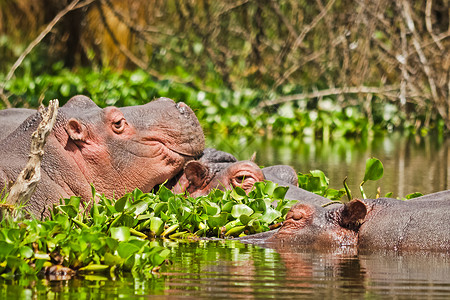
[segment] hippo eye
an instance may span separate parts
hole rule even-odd
[[[244,180],[245,177],[243,176],[239,176],[235,178],[235,181],[239,184],[241,184]]]
[[[299,220],[303,218],[303,214],[301,212],[295,211],[292,216],[293,219],[295,220]]]
[[[247,191],[248,191],[252,188],[254,184],[257,180],[253,177],[250,175],[243,175],[239,176],[234,176],[231,180],[231,185],[234,187],[238,187],[238,186]]]
[[[286,220],[291,219],[295,220],[299,220],[303,218],[303,214],[301,212],[295,211],[289,211],[286,216]]]
[[[112,127],[114,132],[119,133],[123,132],[123,131],[125,127],[126,122],[124,118],[121,119],[117,121],[112,123]]]

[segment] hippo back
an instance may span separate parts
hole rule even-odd
[[[0,110],[0,126],[2,130],[0,132],[0,140],[2,140],[6,137],[16,129],[29,117],[37,112],[37,111],[33,109],[19,108],[12,108],[8,109]]]

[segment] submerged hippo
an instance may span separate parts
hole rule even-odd
[[[260,169],[256,164],[251,161],[239,161],[231,154],[211,148],[206,148],[199,160],[188,162],[183,171],[175,178],[169,182],[167,186],[175,193],[182,193],[186,192],[191,196],[196,197],[208,194],[212,189],[217,188],[224,190],[238,186],[242,188],[248,193],[252,188],[255,182],[267,180],[274,182],[280,185],[289,187],[285,198],[291,200],[298,200],[307,203],[322,205],[330,202],[331,200],[302,189],[298,187],[297,173],[292,167],[285,165],[278,165],[267,167]]]
[[[269,244],[275,244],[279,243],[301,245],[317,248],[348,246],[356,246],[369,249],[416,250],[424,249],[431,250],[450,251],[450,201],[404,201],[388,198],[381,198],[377,199],[354,200],[346,204],[329,209],[314,205],[301,203],[294,205],[288,213],[285,221],[279,230],[242,238],[242,240],[250,243]]]
[[[233,188],[238,186],[244,189],[247,193],[251,191],[255,182],[265,180],[264,175],[260,168],[252,161],[239,161],[232,155],[215,149],[207,148],[200,159],[191,161],[187,163],[182,173],[168,185],[171,186],[174,193],[186,193],[193,197],[207,195],[212,189],[219,189],[223,190]]]
[[[90,99],[84,96],[75,96],[59,109],[54,127],[48,138],[42,163],[42,174],[41,181],[27,206],[30,213],[39,214],[53,203],[58,203],[61,197],[80,196],[86,201],[91,197],[91,183],[98,192],[110,197],[119,196],[137,187],[145,191],[150,191],[155,185],[171,178],[181,171],[186,162],[200,155],[204,148],[204,136],[198,121],[191,109],[183,103],[178,103],[166,98],[160,98],[144,105],[123,108],[109,107],[101,109]],[[0,142],[0,179],[4,185],[15,180],[27,161],[31,135],[41,120],[39,112],[30,116],[16,129]]]

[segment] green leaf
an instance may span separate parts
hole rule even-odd
[[[158,193],[160,200],[160,201],[164,202],[168,202],[168,200],[172,197],[174,197],[174,195],[168,188],[163,185],[161,185],[159,189]]]
[[[327,189],[325,196],[327,198],[331,200],[341,200],[341,199],[346,193],[345,189],[336,190],[334,189]]]
[[[118,200],[116,202],[114,205],[115,210],[118,212],[123,212],[125,206],[130,197],[130,194],[126,194]]]
[[[2,257],[4,258],[8,256],[15,248],[15,246],[4,241],[0,241],[0,258]]]
[[[103,272],[109,269],[111,267],[108,265],[95,264],[91,264],[85,267],[80,268],[79,271],[84,272],[82,271],[89,272]]]
[[[110,253],[105,253],[104,258],[104,263],[109,266],[120,265],[126,260],[117,255],[114,255]]]
[[[142,200],[138,200],[134,202],[133,203],[129,208],[131,210],[135,209],[134,210],[134,213],[136,216],[141,214],[148,209],[148,203]]]
[[[159,236],[164,230],[164,223],[160,218],[156,217],[152,217],[150,223],[150,229],[151,235],[155,236]]]
[[[262,199],[256,199],[248,204],[249,207],[254,211],[265,212],[267,207],[266,202]]]
[[[276,199],[284,199],[286,194],[289,189],[289,187],[285,186],[287,187],[282,186],[277,186],[273,192],[273,198]]]
[[[216,228],[224,226],[227,222],[229,213],[222,212],[219,216],[209,216],[207,220],[206,221],[209,227],[212,228]]]
[[[246,194],[244,190],[240,187],[236,187],[231,191],[230,195],[232,198],[238,201],[241,201],[245,199],[247,195]]]
[[[123,242],[121,243],[120,243],[117,250],[120,257],[127,259],[128,258],[132,255],[136,253],[140,250],[140,247],[128,242]]]
[[[234,205],[232,209],[231,214],[234,218],[238,218],[242,215],[244,214],[249,216],[253,214],[254,211],[248,206],[244,204],[236,204],[238,205]]]
[[[226,212],[231,213],[232,209],[235,204],[235,202],[231,201],[230,201],[226,203],[222,206],[222,212]]]
[[[159,203],[155,206],[154,211],[155,216],[159,216],[161,213],[162,212],[167,212],[168,208],[168,206],[166,202],[161,202]]]
[[[322,189],[326,189],[327,188],[329,184],[329,180],[321,170],[312,170],[310,172],[313,177],[319,178],[320,182],[320,186]]]
[[[375,181],[380,179],[383,175],[384,171],[383,165],[382,165],[381,161],[375,158],[368,158],[366,162],[366,167],[363,182],[367,182],[369,180]]]
[[[240,215],[239,220],[242,224],[243,225],[247,225],[252,219],[252,218],[245,214],[241,214],[243,215]]]
[[[277,184],[270,181],[266,181],[266,184],[264,190],[265,194],[266,194],[270,197],[272,196],[274,191],[277,186]]]
[[[246,226],[237,226],[233,228],[232,228],[224,234],[226,235],[224,236],[232,236],[236,237],[240,235],[245,230]]]
[[[205,205],[204,205],[207,215],[212,216],[214,216],[220,213],[220,207],[215,203],[205,203]]]
[[[119,241],[128,241],[130,237],[130,232],[129,227],[121,226],[123,227],[113,227],[110,229],[111,233],[111,237]]]
[[[269,207],[260,219],[261,221],[262,222],[267,224],[270,225],[273,221],[282,216],[282,214],[281,212],[276,210],[271,207]]]
[[[164,230],[162,234],[161,233],[161,237],[169,236],[170,234],[174,232],[179,228],[179,224],[175,224],[171,226]]]
[[[68,205],[72,205],[75,209],[77,212],[77,213],[79,212],[79,208],[81,201],[81,197],[73,196],[71,196],[68,203],[66,204]]]
[[[33,248],[31,248],[27,246],[22,246],[19,251],[21,256],[24,258],[28,258],[32,257],[34,253],[32,249]]]
[[[78,213],[77,209],[73,208],[75,207],[71,205],[61,205],[57,207],[71,218],[75,218],[78,214]]]
[[[416,192],[409,194],[404,197],[408,200],[419,197],[423,196],[423,194],[419,192]]]

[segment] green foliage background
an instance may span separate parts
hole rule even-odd
[[[54,24],[48,35],[37,44],[15,72],[12,80],[5,81],[8,71],[25,48],[71,1],[2,1],[0,15],[0,82],[4,85],[3,96],[14,106],[36,107],[40,100],[58,99],[64,103],[71,96],[80,93],[90,96],[101,105],[130,105],[148,102],[155,97],[166,96],[193,106],[208,133],[246,135],[255,134],[268,135],[280,133],[294,135],[305,134],[327,139],[404,129],[421,134],[437,129],[441,132],[450,126],[448,85],[450,64],[448,3],[433,1],[359,1],[335,0],[310,2],[293,0],[273,1],[211,1],[109,0],[79,1],[79,5]]]

